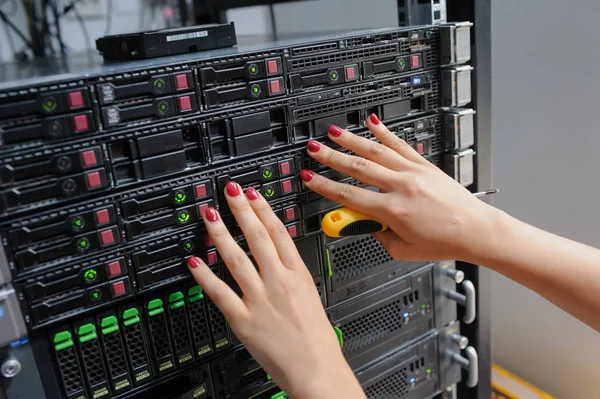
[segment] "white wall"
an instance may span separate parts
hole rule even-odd
[[[494,185],[502,190],[495,200],[495,204],[513,215],[539,227],[600,248],[600,187],[597,180],[600,167],[600,131],[598,115],[600,84],[600,55],[598,51],[597,18],[600,13],[600,3],[596,0],[492,0],[492,114]],[[493,360],[562,399],[592,399],[600,396],[600,334],[585,326],[532,292],[500,276],[494,275],[492,290],[492,310]]]

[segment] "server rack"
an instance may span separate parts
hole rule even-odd
[[[39,359],[40,353],[50,353],[54,350],[57,355],[57,359],[47,363],[38,361],[40,372],[30,367],[26,367],[14,377],[7,381],[7,386],[9,395],[17,389],[22,394],[28,390],[33,393],[43,389],[48,397],[62,397],[59,395],[67,395],[63,397],[76,397],[84,391],[91,392],[94,397],[107,397],[112,393],[114,397],[142,397],[149,387],[156,388],[161,387],[167,392],[178,384],[188,385],[193,384],[193,394],[209,396],[214,395],[229,395],[229,397],[238,397],[235,395],[247,395],[242,392],[253,392],[257,395],[267,395],[271,397],[279,395],[276,387],[268,380],[268,376],[260,374],[259,370],[242,351],[236,350],[233,355],[234,361],[218,360],[216,364],[210,361],[211,366],[207,368],[198,368],[184,365],[189,361],[190,357],[199,360],[210,351],[214,351],[216,357],[210,357],[210,359],[218,359],[217,353],[229,353],[238,344],[214,306],[210,301],[203,297],[196,287],[187,285],[184,280],[178,281],[176,286],[155,284],[156,278],[173,277],[168,270],[160,265],[146,267],[139,269],[139,256],[129,262],[129,253],[123,254],[128,263],[120,263],[120,255],[117,251],[108,263],[104,261],[112,290],[112,295],[116,295],[115,288],[119,295],[128,295],[131,291],[133,282],[126,279],[134,276],[139,279],[133,287],[137,291],[138,287],[145,288],[144,284],[149,284],[146,293],[142,295],[136,295],[133,301],[124,304],[122,300],[115,301],[118,306],[110,306],[110,301],[105,305],[96,307],[103,312],[99,313],[82,312],[81,316],[72,316],[66,317],[64,326],[59,327],[56,323],[45,324],[46,320],[40,318],[33,313],[29,314],[27,310],[25,321],[32,330],[45,331],[47,325],[52,327],[49,336],[50,340],[33,339],[28,345],[25,338],[11,342],[5,353],[9,353],[8,361],[14,358],[23,360],[20,365],[35,354]],[[336,269],[332,268],[330,276],[322,275],[329,273],[323,259],[329,259],[330,254],[322,256],[320,270],[314,272],[315,282],[323,295],[324,303],[330,305],[328,310],[332,324],[343,332],[349,331],[350,338],[345,342],[350,342],[350,349],[345,350],[368,359],[355,363],[357,373],[367,389],[373,384],[373,377],[362,380],[360,376],[369,376],[377,373],[373,371],[375,366],[366,363],[379,359],[381,354],[387,357],[386,350],[377,351],[388,342],[386,337],[382,338],[381,344],[363,346],[358,338],[352,339],[353,331],[359,331],[360,322],[351,319],[346,323],[343,315],[353,313],[346,310],[354,306],[360,309],[365,307],[359,303],[375,303],[380,300],[368,300],[377,293],[371,291],[359,292],[355,298],[351,297],[345,302],[336,303],[331,293],[336,291],[332,277],[337,278]],[[207,135],[203,136],[205,145],[211,149],[210,156],[216,167],[220,164],[220,157],[226,154],[243,157],[248,155],[244,145],[240,145],[231,135],[233,130],[233,137],[244,135],[248,132],[236,132],[236,117],[222,112],[221,116],[209,117],[206,121],[203,128]],[[318,220],[319,212],[330,209],[331,205],[321,201],[317,201],[308,193],[301,193],[301,196],[306,196],[308,203],[314,205],[308,206],[306,202],[284,201],[275,203],[281,208],[281,217],[287,222],[288,214],[299,212],[310,217],[296,223],[292,217],[288,226],[290,233],[299,238],[304,237],[297,245],[304,245],[309,248],[315,248],[315,241],[322,240],[312,235],[314,224],[310,224],[309,220]],[[435,342],[434,346],[447,345],[454,345],[449,337],[459,332],[457,324],[447,323],[452,319],[456,319],[456,316],[449,316],[449,320],[441,321],[427,317],[427,303],[419,304],[420,306],[425,305],[422,321],[415,321],[412,315],[402,318],[410,320],[399,320],[398,325],[417,323],[414,328],[420,332],[412,335],[413,339],[418,339],[410,346],[414,348],[429,341]],[[281,195],[289,186],[296,187],[297,191],[302,189],[295,185],[297,184],[285,176],[292,176],[282,172],[295,165],[299,167],[311,161],[294,152],[291,147],[282,146],[279,152],[264,152],[266,163],[272,160],[276,161],[275,168],[270,171],[275,173],[277,177],[283,177],[278,188],[268,184],[260,186],[265,190],[272,189],[276,196]],[[180,111],[197,111],[192,104],[198,104],[206,109],[217,106],[213,101],[215,97],[219,101],[226,97],[220,95],[218,88],[204,87],[200,92],[192,93],[186,92],[175,98],[175,105],[179,104]],[[313,121],[303,122],[301,114],[309,111],[310,107],[295,105],[290,108],[295,122],[288,127],[300,144],[310,137],[318,137],[322,128]],[[276,150],[279,144],[281,120],[277,110],[286,105],[278,101],[272,101],[258,119],[258,123],[268,124],[271,137],[269,143]],[[414,265],[394,266],[400,275],[412,276],[411,271],[421,272],[427,268],[431,269],[432,284],[447,284],[452,282],[444,271],[454,266],[449,263],[434,265]],[[130,160],[135,165],[132,170],[135,175],[144,179],[148,178],[156,180],[151,164],[143,163],[148,157],[152,158],[156,156],[152,151],[148,152],[143,145],[141,136],[137,143],[137,151],[136,156],[129,156]],[[196,196],[203,203],[197,203],[198,207],[204,204],[202,200],[206,195],[210,196],[210,189],[219,189],[219,182],[214,186],[206,185],[202,187],[202,180],[214,175],[201,175],[193,179],[194,185],[190,188],[191,192],[185,187],[181,190],[169,191],[170,198],[175,202],[184,195]],[[388,103],[384,103],[375,109],[382,115],[388,115],[390,121],[400,118],[400,124],[404,123],[401,131],[418,128],[417,122],[414,117],[404,118],[405,112],[400,105],[393,106]],[[439,370],[431,369],[431,375],[436,376],[436,371],[445,377],[431,386],[434,393],[462,379],[458,373],[459,366],[450,363],[443,366],[447,368],[443,373]],[[348,108],[344,116],[345,122],[341,123],[339,115],[334,118],[337,123],[348,127],[359,134],[367,134],[356,121],[365,116],[367,111],[374,108],[358,108]],[[108,150],[98,154],[94,148],[77,149],[77,153],[81,155],[85,167],[86,157],[89,161],[94,154],[95,165],[102,162],[104,155],[112,161],[120,159],[108,148],[118,148],[117,140],[113,140],[111,145],[99,144]],[[118,229],[99,236],[101,241],[110,235],[113,239],[120,237],[125,240],[131,239],[135,242],[136,227],[140,224],[131,224],[125,218],[123,224],[119,224]],[[106,198],[99,203],[85,209],[92,211],[90,218],[95,218],[93,223],[100,223],[99,219],[113,221],[113,210],[109,207],[103,208],[110,200]],[[128,373],[123,373],[123,368],[118,367],[124,360],[116,358],[116,350],[109,351],[109,347],[119,347],[119,341],[122,348],[141,348],[141,352],[136,352],[135,360],[136,368],[132,366],[134,359],[130,356],[134,353],[129,351]],[[425,142],[420,143],[432,162],[441,164],[440,153],[435,150],[435,133]],[[179,245],[183,245],[183,249],[206,244],[194,241],[194,237],[189,235],[192,231],[178,230]],[[411,106],[415,108],[416,113],[411,110],[409,114],[428,116],[427,107],[432,98],[426,97],[422,99],[413,100]],[[290,78],[290,90],[297,90],[299,98],[301,97],[310,103],[316,100],[309,95],[311,89],[291,82],[300,81],[296,78]],[[122,182],[126,188],[128,181],[129,172],[120,172],[119,162],[114,162],[111,167],[116,167],[111,171],[116,183]],[[463,269],[481,290],[481,282],[477,273],[478,269],[469,265],[462,265]],[[403,301],[405,306],[413,306],[413,301],[423,300],[423,297],[418,298],[414,291],[400,296],[405,298],[398,298],[400,305]],[[424,372],[427,356],[417,359],[417,363],[412,364],[413,370],[410,369],[410,361],[407,365],[409,372]],[[175,127],[183,129],[182,140],[189,139],[194,133],[194,129],[184,121]],[[65,381],[76,382],[68,391],[63,387],[59,387],[54,380],[56,373],[62,375]],[[109,112],[100,112],[101,119],[95,119],[94,123],[110,126],[114,118],[111,120]],[[481,339],[482,325],[480,324],[473,328],[474,333],[469,336],[472,342],[477,339]],[[89,290],[92,300],[97,293],[103,297],[111,294],[100,287]],[[76,350],[79,355],[71,354],[64,366],[70,366],[63,370],[59,356],[67,355],[69,350]],[[184,71],[180,73],[176,68],[173,73],[175,85],[179,84],[177,78],[185,75],[188,82],[193,78]],[[206,260],[210,263],[217,263],[218,259],[213,251],[207,251],[204,255]],[[195,321],[211,331],[190,331],[189,327]],[[162,135],[173,129],[173,125],[164,124],[164,128],[152,132],[152,134]],[[399,289],[392,289],[402,281],[394,280],[380,287],[388,287],[391,292],[397,293]],[[371,37],[382,32],[372,32],[361,38],[368,45],[372,45]],[[126,120],[120,119],[116,122],[116,126],[123,126],[123,132],[131,127]],[[407,350],[405,344],[412,342],[408,337],[404,343],[393,346],[387,349],[398,348],[402,351]],[[150,357],[161,360],[155,362],[148,368],[144,368],[144,360]],[[35,212],[36,204],[31,208],[25,207],[21,214],[26,218],[31,212]],[[135,266],[139,272],[144,270],[149,272],[140,277],[140,272],[135,275],[126,271]],[[469,395],[476,394],[473,389],[461,384],[459,390],[465,389],[465,393]],[[392,85],[388,78],[381,79],[377,78],[370,83],[387,82],[381,86]],[[245,384],[231,385],[230,381],[237,381],[240,375],[244,378]],[[480,323],[482,307],[479,301],[478,315],[474,322]],[[127,207],[124,202],[119,202],[120,208],[127,217]],[[384,257],[382,263],[375,264],[373,271],[380,267],[386,269]],[[173,369],[185,370],[184,374],[179,372],[176,377],[169,371]],[[294,47],[300,54],[311,46]],[[83,106],[86,110],[86,92],[81,92]],[[203,100],[196,102],[193,96],[199,94],[204,95]],[[289,83],[280,81],[278,77],[273,77],[269,82],[277,81],[280,85]],[[360,84],[349,82],[354,90],[360,90]],[[39,274],[25,270],[24,276],[35,276]],[[423,386],[419,385],[417,389],[424,389],[422,393],[427,392],[427,382]],[[22,262],[16,262],[21,266],[26,265],[28,257],[24,257]],[[143,193],[131,191],[130,199]],[[26,384],[18,383],[26,377],[32,382]],[[87,245],[93,246],[98,244],[90,238]],[[404,355],[393,349],[394,355],[400,358]],[[103,355],[98,356],[100,344],[104,349]],[[321,125],[332,122],[330,117],[325,121],[320,121]],[[77,368],[81,367],[87,372],[78,374]],[[132,387],[137,381],[144,389]],[[21,301],[21,307],[24,300],[21,292],[17,296]],[[417,375],[414,383],[418,385],[422,382]],[[194,219],[193,212],[187,211],[188,217]],[[310,251],[302,251],[304,256],[311,256]],[[146,378],[153,378],[153,383],[148,385]],[[81,271],[84,279],[87,271],[84,267]],[[126,113],[127,104],[125,110],[119,109],[119,115]],[[415,397],[419,397],[417,390],[410,393]],[[181,102],[181,96],[188,95],[188,99]],[[89,224],[91,219],[84,218],[82,222]],[[98,179],[98,175],[101,182],[103,177],[100,173],[93,178]],[[422,77],[430,72],[424,71],[419,73]],[[181,210],[177,209],[177,218],[182,215]],[[71,159],[69,154],[73,151],[68,151],[65,159]],[[148,251],[140,246],[140,250],[152,253],[157,251]],[[273,92],[273,87],[270,83],[267,89]],[[15,298],[12,294],[7,292],[6,297]],[[385,306],[375,311],[385,312]],[[410,80],[411,74],[399,74],[405,76]],[[167,140],[177,148],[178,143]],[[111,271],[118,269],[119,273],[113,275]],[[260,83],[257,83],[259,90],[264,90]],[[77,219],[70,221],[77,227]],[[486,345],[474,344],[478,349]],[[159,102],[157,104],[157,112],[161,111]],[[89,183],[89,174],[94,172],[85,172]],[[373,245],[364,242],[355,245]],[[477,118],[477,127],[480,128],[480,120]],[[213,196],[213,200],[219,201],[218,196]],[[409,136],[404,136],[407,141],[412,140]],[[18,208],[10,212],[22,212]],[[143,245],[155,245],[147,241]],[[201,76],[200,83],[207,81]],[[431,82],[435,83],[436,79],[433,75]],[[238,369],[247,361],[248,365]],[[396,93],[394,99],[401,99]],[[167,98],[166,105],[172,105]],[[446,303],[438,298],[436,302]],[[107,277],[98,273],[99,278]],[[329,91],[325,92],[334,94],[335,90]],[[268,135],[258,135],[264,139]],[[465,326],[461,326],[460,331],[465,330]],[[470,266],[474,269],[473,273],[469,270]],[[361,65],[361,74],[365,65]],[[331,175],[331,171],[322,171]],[[338,176],[344,182],[344,176]],[[392,297],[389,303],[395,303]],[[432,94],[422,93],[427,97]],[[106,109],[111,109],[108,102]],[[181,320],[187,320],[187,328],[185,327],[186,323]],[[368,328],[374,323],[367,323]],[[394,338],[401,340],[399,337],[392,337],[392,342]],[[49,214],[43,217],[52,218]],[[359,317],[355,320],[366,320]],[[348,77],[346,70],[342,72]],[[66,201],[66,205],[74,203]],[[123,274],[129,276],[122,279]],[[152,276],[148,278],[142,277],[146,275]],[[454,350],[458,350],[456,346],[452,346]],[[371,388],[373,392],[377,392],[375,388]],[[250,85],[251,93],[254,86]],[[285,152],[283,147],[290,149]],[[359,288],[362,283],[354,286]],[[268,153],[273,153],[270,159]],[[205,162],[200,157],[200,163]],[[103,230],[99,233],[102,233],[110,230]],[[357,243],[364,238],[358,238]],[[427,335],[428,330],[433,335]],[[87,370],[88,366],[95,368]],[[121,389],[127,391],[121,394]],[[446,395],[451,392],[441,392]],[[175,186],[183,183],[176,182]],[[114,244],[119,245],[118,239]],[[273,64],[266,63],[266,67]],[[432,93],[436,93],[432,86]],[[210,134],[213,130],[217,134]],[[77,240],[87,238],[83,236]],[[313,260],[318,264],[320,260]],[[436,125],[434,120],[431,126]],[[481,144],[478,140],[478,149]],[[86,241],[77,241],[78,244]],[[376,332],[379,328],[374,326]],[[183,77],[178,79],[183,82]],[[91,120],[87,127],[90,128]],[[328,302],[331,297],[333,302]],[[414,145],[420,144],[414,141]],[[476,175],[480,180],[480,174]],[[64,212],[68,212],[67,206]],[[51,313],[50,318],[55,317]],[[120,336],[120,340],[114,338]],[[93,376],[95,380],[89,380]],[[188,393],[182,393],[183,397]],[[275,65],[279,67],[276,60]],[[74,370],[73,364],[77,366]],[[93,107],[96,113],[97,108]],[[76,210],[81,211],[81,207]],[[99,215],[97,211],[102,211]],[[174,337],[179,337],[175,341]],[[486,359],[484,354],[482,359]],[[135,375],[132,370],[136,370]],[[226,132],[222,134],[217,132]],[[132,334],[131,331],[137,331]],[[380,293],[376,295],[384,295]]]

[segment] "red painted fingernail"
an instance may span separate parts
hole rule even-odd
[[[300,175],[301,180],[306,181],[304,182],[309,182],[313,179],[314,175],[314,173],[308,170],[302,170],[299,175]]]
[[[374,113],[370,115],[369,118],[372,124],[373,123],[375,125],[379,125],[380,123],[380,121],[376,114],[374,114]]]
[[[252,201],[260,199],[259,198],[258,192],[255,189],[251,187],[246,191],[246,195],[248,199]]]
[[[189,268],[194,269],[199,267],[200,265],[201,267],[201,262],[197,257],[193,256],[188,259],[188,264]]]
[[[310,140],[308,143],[307,147],[310,152],[317,152],[321,149],[322,145],[318,142],[313,140]]]
[[[240,190],[238,185],[234,181],[230,181],[230,182],[226,184],[226,190],[229,196],[234,197],[238,196],[240,194]]]
[[[328,130],[328,133],[334,137],[340,137],[343,133],[343,129],[340,128],[340,127],[333,125],[331,125]]]
[[[218,214],[215,208],[211,207],[205,211],[204,215],[207,220],[211,222],[216,222],[218,219]]]

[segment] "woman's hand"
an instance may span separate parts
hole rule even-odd
[[[470,253],[487,233],[488,221],[497,211],[475,197],[466,189],[420,155],[404,141],[388,130],[373,113],[366,124],[380,143],[360,137],[333,125],[329,130],[330,139],[359,156],[346,155],[314,141],[308,143],[308,153],[316,160],[367,185],[379,188],[379,193],[332,181],[310,171],[301,171],[300,176],[306,186],[331,200],[385,222],[389,226],[389,230],[374,235],[394,258],[405,260],[425,260],[438,261],[448,259],[470,260]]]
[[[258,271],[245,253],[234,240],[214,208],[208,209],[202,217],[217,249],[243,294],[242,299],[225,283],[212,272],[202,260],[193,256],[188,263],[193,276],[226,317],[233,331],[251,354],[280,387],[293,398],[364,398],[361,388],[344,358],[332,326],[328,320],[313,280],[286,229],[265,200],[255,189],[250,188],[244,196],[238,184],[231,182],[226,185],[225,194],[230,208],[246,239],[254,259],[258,265]]]

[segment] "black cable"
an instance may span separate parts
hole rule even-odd
[[[108,36],[110,33],[112,26],[113,3],[113,1],[111,0],[106,0],[107,2],[107,11],[106,9],[107,14],[105,28],[104,32],[104,36]]]
[[[7,17],[1,10],[0,13],[0,18],[4,23],[4,24],[12,29],[12,30],[26,45],[28,47],[33,51],[34,51],[33,45],[32,44],[26,37]]]
[[[58,7],[56,3],[56,0],[49,0],[50,5],[52,12],[55,24],[56,32],[56,37],[58,41],[60,48],[62,54],[66,54],[66,46],[62,38],[62,36],[60,24],[60,18],[58,10]]]
[[[4,30],[6,34],[8,43],[10,48],[13,55],[14,57],[16,54],[16,47],[13,38],[9,29],[9,26],[5,23],[3,23]]]
[[[75,16],[81,28],[86,44],[86,49],[91,52],[91,43],[89,33],[87,29],[87,27],[81,15],[75,6],[72,9]]]

